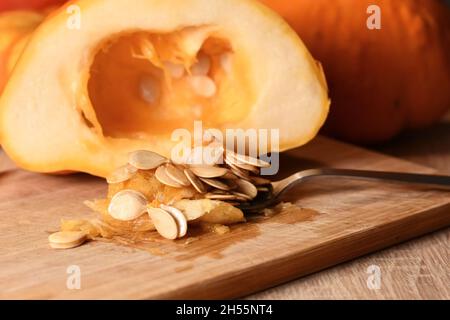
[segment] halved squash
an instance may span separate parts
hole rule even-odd
[[[44,15],[40,13],[32,11],[23,11],[19,10],[4,13],[0,13],[0,95],[6,82],[17,60],[22,52],[31,34],[44,18]]]
[[[14,161],[23,168],[39,172],[80,171],[104,177],[117,167],[125,163],[128,152],[138,149],[149,149],[168,156],[176,142],[171,140],[172,131],[179,128],[192,129],[195,120],[203,120],[204,126],[224,130],[228,128],[259,128],[280,130],[279,151],[302,145],[314,137],[325,121],[329,106],[326,83],[321,67],[311,56],[294,31],[277,15],[255,0],[114,0],[80,0],[72,1],[51,15],[37,29],[16,66],[0,100],[0,137],[3,148]],[[69,28],[67,7],[71,5],[78,5],[80,10],[80,28]]]

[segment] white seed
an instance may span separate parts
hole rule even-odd
[[[153,76],[148,75],[144,75],[140,77],[139,86],[139,91],[141,99],[148,103],[153,104],[157,102],[160,96],[160,86],[157,80],[152,77]]]
[[[107,178],[107,182],[110,184],[114,184],[124,182],[128,180],[137,172],[137,168],[134,167],[128,164],[118,168]]]
[[[237,167],[229,161],[230,160],[225,158],[225,161],[226,163],[230,168],[233,174],[242,179],[249,180],[250,178],[250,176],[247,171],[241,169]]]
[[[143,170],[151,170],[158,167],[164,163],[167,162],[167,158],[164,157],[154,152],[150,151],[143,150],[139,150],[133,152],[129,154],[129,158],[128,160],[129,164],[138,169]]]
[[[270,180],[260,177],[251,177],[251,181],[254,185],[258,186],[262,186],[270,184],[271,182]]]
[[[236,180],[235,183],[237,184],[238,188],[238,192],[242,192],[242,193],[247,195],[248,196],[252,199],[256,197],[258,193],[258,191],[256,187],[250,182],[245,180]]]
[[[236,180],[240,178],[233,173],[234,172],[228,171],[228,172],[220,178],[230,180]]]
[[[171,214],[166,211],[162,209],[158,208],[148,207],[147,211],[156,229],[160,235],[167,239],[173,240],[177,238],[179,232],[177,223],[175,219]]]
[[[133,190],[125,189],[115,194],[112,199],[108,207],[108,212],[114,219],[122,221],[129,221],[134,220],[140,217],[146,210],[147,200],[145,196],[141,193],[137,191]]]
[[[226,158],[226,162],[230,163],[239,168],[244,170],[249,171],[255,174],[259,174],[260,173],[259,168],[252,165],[247,164],[240,161],[235,158],[229,153],[227,153]]]
[[[178,227],[178,236],[179,238],[184,237],[187,233],[188,227],[187,220],[184,214],[178,209],[177,208],[165,205],[161,204],[163,205],[160,205],[160,208],[171,214],[175,219],[177,223]]]
[[[180,184],[187,187],[191,185],[190,181],[187,178],[183,171],[180,169],[171,164],[168,164],[166,167],[166,174],[176,182],[179,184]]]
[[[217,88],[215,82],[210,78],[206,76],[188,76],[187,80],[191,87],[197,95],[204,97],[209,98],[215,95],[217,91]]]
[[[232,72],[232,57],[233,59],[232,53],[228,52],[227,53],[223,53],[220,57],[220,64],[223,70],[228,74]]]
[[[214,179],[204,178],[200,178],[200,180],[209,185],[217,189],[225,191],[228,191],[232,189],[230,186],[218,180]]]
[[[260,169],[257,167],[251,165],[245,164],[240,164],[240,168],[251,172],[254,174],[259,175],[260,173]]]
[[[209,193],[205,195],[206,199],[225,201],[237,201],[242,200],[242,197],[240,197],[234,194],[223,194],[213,193]]]
[[[184,186],[182,185],[173,179],[169,177],[168,173],[167,175],[167,170],[165,166],[159,166],[155,173],[155,177],[156,177],[158,181],[165,185],[176,188],[181,188]]]
[[[57,249],[66,249],[73,248],[79,246],[85,242],[87,238],[86,233],[79,231],[61,231],[63,232],[58,232],[51,234],[48,238],[49,243],[52,248]]]
[[[170,62],[164,62],[164,66],[166,70],[170,73],[171,77],[175,79],[179,79],[183,77],[185,72],[185,69],[183,65],[177,64]]]
[[[250,165],[263,168],[267,168],[271,166],[271,164],[265,161],[252,157],[239,154],[235,153],[231,151],[227,151],[225,156],[236,159],[237,161],[241,163]]]
[[[211,61],[209,57],[205,54],[201,52],[198,56],[198,61],[192,66],[191,71],[192,75],[199,76],[205,76],[209,73],[211,66]]]
[[[242,199],[242,201],[249,201],[253,200],[253,198],[244,193],[238,192],[232,192],[233,194],[234,195]]]
[[[191,166],[191,171],[197,176],[201,178],[216,178],[220,177],[224,175],[228,172],[228,169],[220,167],[206,166]]]
[[[204,193],[207,191],[204,185],[203,184],[195,174],[189,169],[185,169],[184,172],[187,178],[198,192],[200,193]]]

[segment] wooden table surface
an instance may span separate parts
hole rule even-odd
[[[419,238],[337,266],[326,270],[247,297],[251,299],[450,299],[450,264],[449,258],[450,236],[450,227]],[[373,148],[379,151],[431,167],[435,168],[444,173],[450,174],[450,113],[442,122],[431,128],[412,133],[406,133],[387,144]],[[368,270],[369,266],[376,266],[380,268],[380,289],[369,289],[367,283],[369,275]]]

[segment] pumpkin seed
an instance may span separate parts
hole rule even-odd
[[[117,169],[107,178],[107,182],[110,184],[114,184],[123,182],[127,181],[136,173],[138,169],[128,164],[123,166],[122,166]]]
[[[227,153],[226,160],[230,163],[234,165],[234,166],[244,170],[249,171],[255,174],[260,174],[259,167],[255,167],[255,166],[244,163],[241,162],[232,156],[231,156],[228,154]]]
[[[188,82],[196,94],[202,97],[209,98],[215,95],[217,91],[217,87],[214,81],[210,78],[206,76],[190,76],[186,78]]]
[[[178,227],[177,223],[175,219],[171,214],[164,210],[160,208],[149,207],[147,210],[148,214],[152,221],[156,229],[161,236],[167,239],[173,240],[177,238],[179,233]]]
[[[148,75],[143,75],[140,80],[139,87],[139,91],[141,99],[148,103],[153,104],[157,102],[159,98],[161,93],[160,92],[159,84],[152,76]]]
[[[191,67],[191,71],[192,75],[199,76],[205,76],[209,73],[211,65],[211,61],[209,57],[205,54],[201,52],[198,56],[197,63],[196,63]]]
[[[250,180],[250,176],[248,172],[237,167],[233,164],[229,163],[227,163],[230,168],[231,172],[238,177],[245,180]]]
[[[187,178],[196,190],[200,193],[204,193],[207,191],[205,186],[204,185],[196,175],[189,169],[185,169],[184,172]]]
[[[224,162],[232,169],[238,170],[242,172],[245,176],[248,176],[249,172],[249,171],[236,165],[237,161],[236,159],[229,157],[225,157]]]
[[[267,179],[260,177],[251,177],[251,181],[254,185],[259,186],[267,185],[271,183],[271,181]]]
[[[229,171],[224,175],[220,177],[223,179],[230,180],[236,180],[240,178],[236,176],[233,172]]]
[[[233,194],[234,195],[242,199],[242,201],[249,201],[253,200],[253,198],[246,194],[239,192],[232,192]]]
[[[178,236],[179,238],[184,237],[187,233],[188,226],[186,217],[185,216],[180,210],[174,207],[169,206],[165,205],[161,204],[163,205],[160,205],[160,208],[171,214],[175,219],[177,223],[178,227]]]
[[[168,176],[166,166],[161,166],[159,167],[158,167],[155,173],[155,177],[156,177],[158,181],[165,185],[176,188],[182,188],[183,186],[173,179]]]
[[[202,178],[200,178],[200,180],[209,185],[217,189],[221,190],[228,191],[232,189],[229,185],[216,179]]]
[[[209,193],[215,194],[219,194],[223,195],[230,194],[229,191],[220,190],[216,189],[217,190],[213,190]]]
[[[184,66],[179,64],[177,64],[170,62],[164,62],[164,68],[168,71],[172,78],[176,79],[180,79],[184,76],[185,70]]]
[[[145,196],[141,193],[135,190],[125,189],[115,194],[112,198],[110,203],[108,207],[108,212],[114,219],[122,221],[129,221],[134,220],[141,216],[146,210],[147,200]]]
[[[201,178],[216,178],[221,177],[227,173],[228,169],[220,167],[208,166],[191,166],[190,169],[195,175]]]
[[[241,200],[242,198],[237,195],[233,194],[225,194],[211,193],[207,193],[205,196],[207,199],[225,201],[232,201]]]
[[[167,164],[169,165],[166,165],[166,173],[168,177],[172,179],[179,184],[186,187],[190,186],[191,184],[182,170],[171,164]]]
[[[245,180],[236,180],[236,183],[238,187],[238,191],[243,193],[250,197],[252,199],[256,197],[258,193],[258,191],[256,187],[250,182]]]
[[[240,163],[242,164],[236,165],[242,169],[249,171],[256,175],[259,175],[260,173],[260,169],[257,167],[250,165],[244,164]]]
[[[164,157],[154,152],[145,150],[139,150],[133,152],[129,154],[129,164],[138,169],[143,170],[150,170],[154,169],[167,162],[167,158]]]
[[[226,156],[229,157],[236,159],[239,163],[247,164],[253,166],[263,168],[267,168],[271,166],[271,164],[265,161],[252,157],[244,155],[238,154],[234,152],[228,150],[227,152],[226,150]]]
[[[236,159],[229,155],[229,152],[226,152],[225,155],[224,159],[225,163],[231,166],[231,165],[235,166],[235,164],[237,161]]]
[[[86,233],[79,231],[62,231],[51,234],[48,238],[49,243],[52,248],[57,249],[66,249],[73,248],[79,246],[85,242],[87,238]]]

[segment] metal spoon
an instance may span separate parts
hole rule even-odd
[[[359,170],[341,169],[324,168],[320,169],[311,169],[298,172],[282,180],[273,182],[269,186],[270,190],[265,197],[259,197],[251,202],[242,204],[238,207],[245,211],[258,211],[274,204],[278,202],[282,194],[293,187],[310,179],[316,177],[329,176],[342,177],[354,179],[373,180],[381,180],[397,182],[402,182],[421,185],[431,185],[445,187],[450,187],[450,176],[420,174],[389,172]]]

